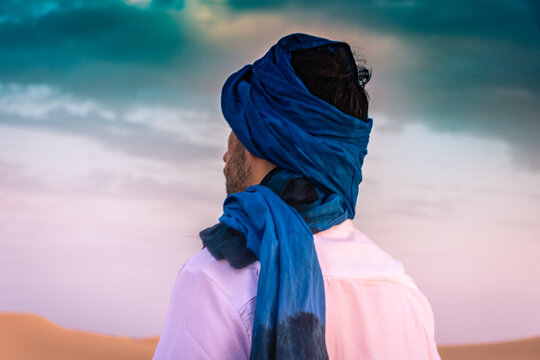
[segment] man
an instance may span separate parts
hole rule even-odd
[[[439,359],[434,339],[433,314],[428,301],[404,272],[402,265],[383,251],[353,225],[358,187],[362,179],[361,170],[373,121],[367,116],[368,102],[364,86],[371,76],[364,67],[358,68],[348,44],[302,34],[292,34],[281,39],[262,58],[231,75],[224,84],[222,92],[222,111],[232,129],[224,158],[227,196],[219,223],[199,233],[205,248],[189,260],[178,273],[165,325],[153,359],[412,359]]]

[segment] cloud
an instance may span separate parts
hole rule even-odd
[[[380,33],[408,35],[433,35],[470,36],[482,38],[503,38],[515,40],[517,35],[525,35],[518,40],[522,42],[527,41],[533,42],[537,37],[532,33],[526,33],[535,25],[522,20],[534,18],[534,1],[515,1],[511,2],[503,0],[488,1],[478,0],[469,1],[465,0],[432,2],[428,0],[375,0],[359,2],[352,2],[345,0],[335,0],[329,5],[328,1],[314,0],[231,0],[226,3],[237,11],[279,11],[292,10],[299,13],[303,12],[306,17],[312,16],[316,11],[325,11],[328,15],[324,20],[328,22],[334,19],[342,23],[347,22],[354,24],[360,28],[373,29]],[[219,5],[222,1],[208,1]]]
[[[15,115],[19,117],[34,119],[45,119],[55,112],[60,112],[77,117],[88,117],[92,112],[103,118],[113,120],[116,115],[111,111],[101,106],[94,101],[90,100],[79,100],[64,94],[55,94],[50,87],[43,85],[34,85],[22,86],[18,84],[4,84],[0,83],[0,113]]]
[[[159,7],[172,8],[178,10],[182,9],[184,6],[185,1],[183,0],[151,0],[151,5],[155,7]]]
[[[12,190],[14,189],[25,192],[30,191],[47,191],[49,187],[47,183],[39,179],[39,177],[30,175],[27,169],[21,165],[16,163],[0,160],[0,188],[3,190]]]
[[[135,107],[114,109],[96,101],[69,95],[45,85],[0,84],[0,125],[5,125],[38,129],[90,138],[98,141],[108,148],[123,152],[132,156],[153,159],[177,165],[193,162],[214,161],[221,158],[227,131],[226,123],[215,124],[208,119],[215,116],[211,109],[204,112],[188,108],[170,108],[139,104]]]
[[[204,66],[206,62],[205,47],[200,44],[196,34],[189,33],[188,18],[177,11],[172,13],[162,8],[132,6],[121,1],[105,1],[96,5],[91,2],[82,3],[77,6],[64,6],[60,3],[52,10],[40,15],[17,18],[14,14],[5,16],[4,21],[0,23],[0,78],[3,82],[32,83],[46,83],[61,87],[68,92],[96,98],[117,100],[130,98],[142,91],[146,97],[155,91],[156,96],[181,88],[182,79],[191,73],[194,67]]]
[[[60,9],[65,9],[74,8],[80,6],[81,1],[73,0],[51,0],[47,1],[29,0],[23,2],[15,0],[3,0],[0,4],[0,23],[4,21],[19,21],[28,18],[37,18],[43,16]]]
[[[99,169],[93,169],[74,177],[65,178],[57,174],[46,179],[39,175],[39,172],[16,163],[0,160],[0,189],[14,193],[56,196],[91,197],[89,198],[102,197],[157,201],[165,203],[178,204],[185,202],[204,202],[215,203],[220,200],[224,192],[224,185],[220,182],[211,182],[195,178],[187,179],[177,177],[173,180],[165,181],[160,180],[152,174],[135,176],[124,169],[109,170]],[[208,182],[207,192],[200,192],[201,184]],[[214,178],[219,178],[222,174],[218,174]]]
[[[261,55],[266,48],[287,31],[315,31],[322,35],[330,33],[361,45],[367,34],[370,42],[392,44],[394,51],[380,52],[371,44],[365,54],[374,76],[368,88],[371,95],[371,111],[391,119],[394,127],[417,121],[425,123],[435,130],[445,132],[463,132],[503,139],[514,148],[516,165],[535,171],[540,171],[538,135],[540,131],[540,103],[536,100],[540,95],[540,61],[538,7],[535,1],[467,1],[447,2],[378,0],[363,2],[338,1],[330,2],[300,0],[284,1],[120,1],[109,0],[102,2],[80,1],[25,2],[25,7],[14,1],[3,2],[0,23],[0,78],[4,83],[47,84],[69,94],[97,101],[110,107],[133,108],[139,103],[171,107],[196,106],[203,108],[213,101],[213,109],[217,107],[219,87],[229,73]],[[215,119],[209,118],[215,125],[221,121],[217,110]]]
[[[422,219],[442,220],[454,217],[456,212],[455,205],[455,201],[448,199],[440,198],[442,199],[421,198],[417,197],[417,198],[394,200],[391,206],[382,211],[386,214],[393,214]]]

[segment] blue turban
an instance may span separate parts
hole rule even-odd
[[[342,112],[334,106],[310,93],[291,65],[291,52],[299,50],[334,44],[349,45],[304,34],[292,34],[281,39],[260,59],[252,65],[247,65],[229,77],[223,86],[221,103],[223,113],[235,134],[249,152],[292,172],[303,175],[328,191],[341,195],[345,201],[350,218],[354,218],[358,187],[362,179],[361,167],[366,153],[373,120],[365,121]]]
[[[261,263],[250,359],[328,359],[325,342],[325,305],[324,284],[313,241],[313,233],[327,229],[354,216],[358,187],[362,179],[361,167],[366,154],[372,123],[371,117],[366,121],[344,113],[333,105],[311,94],[291,66],[291,53],[298,50],[320,47],[346,46],[352,62],[353,57],[347,44],[305,34],[291,34],[280,39],[262,58],[232,74],[223,85],[221,103],[224,116],[238,138],[251,154],[275,163],[278,167],[262,184],[250,186],[243,192],[229,195],[224,202],[224,213],[217,224],[199,233],[203,243],[216,259],[227,259],[233,267],[242,267],[258,259]],[[314,195],[309,202],[291,201],[309,190]]]

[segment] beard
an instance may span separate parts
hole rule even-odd
[[[237,143],[233,148],[228,160],[224,168],[224,172],[226,183],[226,190],[227,196],[231,194],[244,191],[247,187],[246,182],[251,176],[251,168],[246,165],[246,158],[244,148],[241,143]]]

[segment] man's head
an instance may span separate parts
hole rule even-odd
[[[368,97],[364,87],[370,78],[370,72],[363,66],[359,64],[352,57],[345,46],[322,46],[314,48],[294,51],[291,55],[291,65],[297,75],[312,94],[329,103],[345,113],[367,122],[368,104]],[[224,173],[226,180],[226,187],[227,195],[243,191],[249,186],[258,184],[275,165],[250,153],[231,130],[228,142],[228,149],[223,158],[225,164]]]

